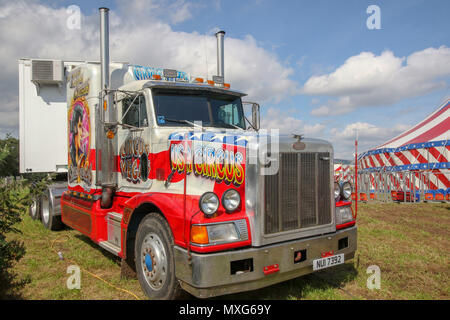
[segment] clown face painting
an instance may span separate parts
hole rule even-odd
[[[90,166],[89,160],[90,142],[90,123],[89,108],[85,98],[81,97],[74,100],[69,111],[68,117],[69,147],[68,153],[69,161],[69,181],[76,183],[84,182],[88,185],[90,185],[91,181],[84,181],[82,172],[89,170]]]

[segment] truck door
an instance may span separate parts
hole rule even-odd
[[[149,177],[150,164],[149,160],[150,148],[150,133],[148,113],[148,108],[144,94],[142,92],[131,95],[131,94],[124,95],[118,99],[118,119],[121,124],[118,128],[118,150],[118,157],[117,162],[118,172],[118,192],[124,191],[131,192],[150,188],[151,184]]]

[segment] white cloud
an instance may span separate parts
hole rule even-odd
[[[358,147],[359,153],[372,149],[410,128],[410,125],[399,124],[389,127],[377,126],[367,122],[354,122],[347,125],[340,126],[336,123],[324,122],[315,122],[305,121],[290,115],[289,112],[284,112],[275,108],[269,108],[266,114],[261,116],[261,129],[279,129],[281,134],[300,134],[310,138],[319,138],[327,140],[331,142],[334,148],[335,158],[353,160],[355,150],[354,145],[356,134],[356,130],[358,130]]]
[[[216,40],[213,34],[190,33],[174,31],[171,26],[193,17],[195,9],[199,4],[182,0],[168,2],[160,0],[133,0],[125,2],[118,2],[118,9],[110,12],[110,56],[112,61],[127,61],[131,63],[183,70],[194,75],[211,78],[216,72]],[[17,58],[51,58],[67,60],[99,60],[99,20],[98,11],[82,17],[80,30],[69,30],[66,25],[68,14],[65,7],[52,7],[36,1],[0,1],[0,42],[2,46],[0,57],[2,71],[0,75],[0,90],[4,103],[16,105],[12,111],[17,114],[18,106],[18,75]],[[289,78],[293,74],[293,70],[285,66],[276,55],[258,46],[254,38],[249,35],[243,39],[225,36],[225,79],[231,86],[249,94],[248,99],[263,102],[279,102],[287,95],[295,93],[297,84]],[[18,116],[8,120],[18,125]],[[0,104],[0,112],[5,112],[5,106]],[[0,127],[5,125],[3,120]]]
[[[363,52],[358,55],[348,58],[345,63],[332,72],[321,76],[313,76],[309,78],[301,90],[303,94],[333,97],[328,102],[313,110],[311,114],[318,116],[322,116],[348,113],[360,107],[392,104],[406,98],[420,96],[431,92],[437,89],[445,88],[449,85],[443,78],[450,76],[450,48],[443,46],[437,48],[429,48],[414,53],[406,57],[396,57],[389,49],[378,56],[370,52]]]
[[[274,108],[269,108],[266,115],[261,117],[261,128],[268,129],[279,129],[281,133],[290,134],[294,133],[297,134],[301,134],[308,137],[316,137],[322,136],[325,128],[325,125],[319,123],[313,124],[309,124],[300,119],[290,116],[286,113]]]
[[[353,159],[354,148],[354,144],[356,136],[356,130],[358,130],[358,149],[359,153],[369,150],[381,144],[391,138],[401,133],[410,127],[402,124],[398,124],[393,127],[379,127],[366,122],[356,122],[346,126],[345,128],[334,128],[330,129],[330,138],[335,150],[335,158]]]
[[[354,156],[354,145],[356,134],[356,128],[358,131],[358,149],[360,153],[366,151],[375,147],[408,129],[409,126],[400,124],[390,127],[379,127],[366,122],[357,122],[349,124],[344,127],[330,127],[323,123],[308,123],[300,119],[290,116],[286,113],[271,107],[261,119],[261,128],[266,129],[279,129],[280,133],[289,134],[301,134],[307,137],[321,138],[330,141],[333,146],[336,158],[352,160]]]

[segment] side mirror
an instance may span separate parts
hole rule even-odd
[[[252,124],[254,128],[258,131],[260,128],[260,105],[256,103],[253,103],[252,106]]]
[[[258,103],[252,102],[243,102],[243,104],[247,104],[252,106],[252,116],[251,123],[247,118],[247,120],[251,125],[251,127],[255,129],[257,132],[260,128],[260,106]]]

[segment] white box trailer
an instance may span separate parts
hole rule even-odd
[[[19,59],[19,97],[20,173],[39,172],[67,172],[67,114],[66,91],[66,75],[70,69],[83,62],[79,61],[73,61],[25,59]]]
[[[19,59],[19,105],[20,173],[38,172],[59,173],[67,172],[68,159],[67,146],[67,87],[66,83],[71,70],[80,65],[87,65],[99,71],[100,62],[74,61],[67,61],[47,59]],[[124,84],[124,82],[134,80],[131,69],[127,62],[112,62],[111,67],[111,88],[116,88]]]

